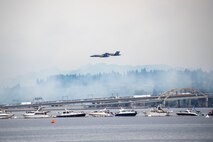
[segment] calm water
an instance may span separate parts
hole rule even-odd
[[[121,117],[99,118],[86,117],[84,118],[63,118],[59,119],[55,118],[56,123],[51,125],[51,119],[18,119],[0,120],[0,142],[67,142],[71,141],[76,142],[82,141],[89,142],[110,142],[114,141],[121,142],[119,141],[130,142],[128,141],[135,142],[147,141],[156,142],[169,142],[167,141],[178,142],[182,141],[187,142],[213,142],[213,117],[208,118],[202,117],[179,117],[175,116],[167,117],[145,117],[138,115],[140,116],[123,118]]]

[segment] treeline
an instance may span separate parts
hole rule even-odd
[[[194,88],[199,90],[205,93],[213,93],[213,72],[207,72],[200,70],[160,70],[150,70],[142,69],[140,70],[133,70],[126,72],[120,73],[122,72],[99,73],[95,74],[60,74],[56,75],[43,79],[37,79],[36,86],[35,84],[26,86],[19,84],[12,87],[4,88],[0,89],[0,96],[1,98],[0,103],[15,103],[29,101],[36,97],[41,97],[45,100],[60,100],[64,98],[73,99],[80,99],[100,97],[122,96],[143,95],[157,95],[171,89],[178,88]]]
[[[73,85],[78,85],[82,87],[86,86],[90,86],[94,84],[98,84],[102,86],[110,92],[115,92],[121,94],[126,92],[123,90],[127,90],[126,93],[140,94],[139,92],[143,92],[142,94],[149,93],[147,94],[157,95],[162,92],[175,88],[195,88],[203,92],[213,92],[213,72],[207,72],[200,70],[202,69],[196,70],[187,70],[189,69],[181,70],[153,70],[149,71],[145,69],[139,70],[134,70],[123,73],[115,72],[106,73],[90,74],[69,74],[65,75],[61,74],[53,76],[51,76],[46,79],[41,79],[37,80],[37,84],[41,86],[52,84],[56,87],[60,87],[65,88],[69,87]]]

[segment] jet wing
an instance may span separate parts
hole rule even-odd
[[[97,55],[92,55],[89,57],[97,57],[104,58],[109,57],[109,53],[103,53],[105,54]]]

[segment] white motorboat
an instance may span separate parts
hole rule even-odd
[[[6,119],[11,118],[15,115],[9,112],[7,112],[4,110],[0,110],[0,119]]]
[[[194,109],[188,109],[184,111],[180,111],[176,113],[177,115],[182,116],[203,116],[203,114],[201,112]]]
[[[71,110],[64,109],[66,110],[62,112],[59,112],[59,114],[55,116],[58,117],[85,117],[86,115],[86,113],[82,112],[74,112]]]
[[[24,114],[23,113],[24,118],[49,118],[50,116],[49,114],[48,116],[48,111],[43,111],[41,107],[39,107],[38,110],[34,111],[29,111]]]
[[[106,109],[101,110],[95,111],[94,111],[88,114],[91,116],[96,117],[112,117],[113,115],[113,113]]]
[[[157,117],[166,116],[170,116],[170,111],[167,111],[161,108],[161,106],[156,107],[158,108],[152,108],[147,112],[142,112],[146,115],[144,116],[153,117]]]
[[[128,109],[125,109],[121,108],[118,113],[115,113],[115,116],[136,116],[137,115],[137,111],[132,110]]]

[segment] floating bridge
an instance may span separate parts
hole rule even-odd
[[[34,102],[30,104],[23,104],[9,105],[1,106],[10,109],[17,108],[15,109],[24,108],[30,108],[40,106],[55,108],[60,107],[62,108],[67,107],[73,108],[88,109],[100,108],[109,107],[115,108],[122,107],[142,107],[151,106],[159,104],[164,104],[165,106],[182,107],[187,107],[183,105],[186,105],[186,103],[188,107],[193,106],[193,104],[196,100],[196,105],[197,105],[201,107],[208,107],[209,103],[209,98],[213,97],[213,95],[209,95],[201,92],[198,90],[190,88],[177,88],[165,92],[157,96],[144,95],[138,96],[119,97],[97,98],[82,99],[74,100],[49,101],[42,101]]]

